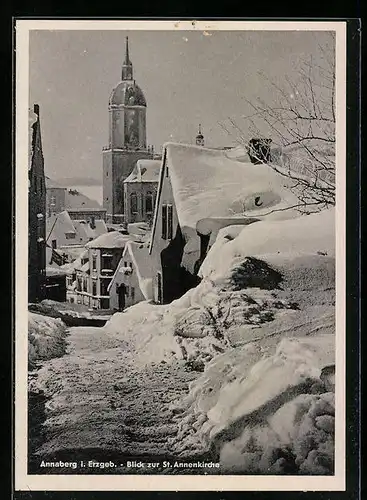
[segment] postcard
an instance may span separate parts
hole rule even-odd
[[[15,490],[70,491],[345,491],[345,335],[346,23],[341,21],[234,21],[51,19],[18,19],[15,23],[16,181]]]

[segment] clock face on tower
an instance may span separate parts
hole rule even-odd
[[[126,146],[137,147],[139,144],[139,123],[137,110],[127,109],[125,117],[125,142]]]

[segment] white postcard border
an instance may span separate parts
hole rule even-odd
[[[345,491],[345,441],[346,437],[345,414],[346,407],[345,400],[346,375],[345,370],[345,280],[346,256],[345,244],[346,196],[346,21],[323,22],[319,21],[218,21],[74,20],[33,20],[21,19],[16,21],[16,89],[15,180],[16,184],[15,293],[15,490],[28,491],[202,491]],[[299,476],[163,475],[27,475],[27,369],[28,347],[27,338],[28,322],[27,305],[28,247],[28,120],[29,98],[29,34],[31,30],[175,30],[208,31],[216,30],[315,31],[334,31],[336,35],[336,168],[337,190],[336,223],[336,382],[335,476]]]

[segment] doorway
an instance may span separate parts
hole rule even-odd
[[[121,284],[118,288],[117,290],[118,294],[118,305],[119,311],[123,311],[125,307],[125,302],[126,288],[124,284]]]

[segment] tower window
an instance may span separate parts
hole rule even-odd
[[[137,214],[138,212],[138,201],[137,194],[135,193],[131,193],[130,198],[130,206],[131,214]]]
[[[145,210],[146,214],[151,214],[153,211],[153,193],[150,191],[148,191],[146,195],[145,202]]]

